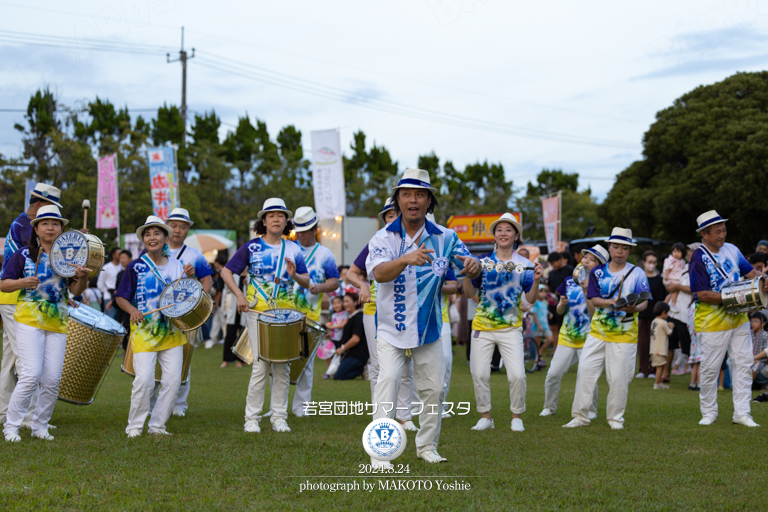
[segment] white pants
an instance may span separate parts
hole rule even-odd
[[[417,454],[435,449],[439,441],[443,407],[440,401],[440,394],[442,389],[444,368],[442,344],[439,340],[411,349],[413,369],[413,376],[423,407],[419,419],[420,429],[415,438]],[[374,419],[395,418],[395,409],[404,368],[407,364],[405,349],[396,348],[386,341],[380,339],[377,344],[379,368],[379,376],[375,391],[375,399],[376,407]],[[392,409],[385,413],[385,409]]]
[[[209,334],[209,340],[218,341],[220,332],[223,340],[225,333],[224,331],[226,326],[226,310],[222,307],[218,307],[213,316],[213,320],[211,328]]]
[[[188,398],[190,389],[191,377],[191,366],[187,373],[187,378],[186,382],[180,384],[173,407],[173,410],[178,409],[186,413],[188,406]],[[155,386],[151,395],[150,406],[150,410],[154,409],[154,407],[157,401],[161,384],[155,382]]]
[[[408,358],[403,366],[401,383],[397,401],[396,419],[403,422],[412,420],[412,410],[414,407],[417,413],[420,406],[411,406],[418,401],[418,393],[414,391],[413,370],[413,365],[411,360]],[[369,365],[369,377],[371,389],[371,401],[375,403],[375,389],[378,381],[379,369],[379,362],[377,346],[377,336],[375,319],[375,315],[364,315],[363,321],[369,353],[370,362]]]
[[[734,412],[733,419],[750,415],[751,411],[750,407],[752,379],[750,367],[753,363],[752,344],[750,330],[750,324],[747,322],[735,328],[723,331],[698,333],[701,350],[700,385],[700,408],[702,416],[707,418],[716,419],[718,414],[717,391],[719,372],[727,350],[731,360],[730,370],[733,393]]]
[[[272,374],[270,411],[272,411],[271,422],[275,423],[278,419],[287,419],[287,414],[289,387],[289,364],[273,364],[259,359],[258,312],[249,312],[247,316],[249,340],[251,344],[253,359],[252,371],[246,401],[245,422],[256,421],[260,420],[263,408],[267,382],[270,374],[270,364]]]
[[[17,432],[28,410],[33,394],[40,387],[38,402],[32,425],[33,433],[47,430],[49,421],[52,415],[57,398],[64,363],[66,344],[66,334],[47,331],[16,322],[16,340],[18,340],[16,366],[18,374],[18,382],[14,390],[8,407],[4,430],[5,434]]]
[[[549,367],[545,381],[545,400],[544,407],[553,411],[557,410],[560,387],[562,378],[572,365],[578,363],[582,349],[570,347],[560,344],[559,343],[551,361]],[[589,410],[590,413],[597,414],[598,396],[598,388],[595,384],[592,403]],[[576,389],[578,389],[578,374],[577,376]]]
[[[526,378],[524,363],[524,342],[521,328],[508,328],[494,331],[473,331],[471,343],[472,353],[470,360],[470,367],[478,412],[483,413],[491,411],[491,399],[490,386],[491,362],[495,347],[498,347],[505,364],[509,388],[510,400],[510,409],[513,414],[521,414],[525,412]]]
[[[292,411],[296,416],[300,417],[304,415],[304,402],[311,402],[311,396],[313,381],[313,370],[316,354],[316,350],[314,350],[295,387],[295,391],[292,406]],[[299,364],[301,361],[295,361],[291,364]]]
[[[183,361],[183,346],[178,346],[173,348],[156,352],[141,352],[133,354],[133,361],[135,376],[132,387],[131,402],[126,433],[135,429],[142,430],[147,416],[150,411],[151,396],[155,388],[155,367],[158,362],[162,370],[161,386],[156,404],[151,408],[152,412],[148,427],[149,434],[165,429],[165,425],[172,412],[180,384]]]
[[[605,342],[588,334],[580,355],[575,395],[572,407],[572,417],[589,423],[588,413],[594,402],[594,392],[604,364],[609,390],[607,399],[606,420],[623,423],[627,400],[629,383],[633,380],[637,350],[637,345],[633,343],[617,343]]]
[[[0,423],[5,423],[8,406],[16,384],[17,379],[13,371],[13,366],[16,361],[18,352],[16,346],[16,323],[14,319],[14,315],[16,308],[16,304],[8,305],[4,304],[0,306],[0,312],[3,322],[2,365],[0,368]],[[31,422],[34,415],[39,392],[37,388],[32,396],[28,412],[24,418],[24,422]]]
[[[443,391],[441,395],[441,403],[446,401],[449,392],[453,358],[451,327],[448,322],[444,322],[442,326],[441,337],[443,348],[443,358],[445,366],[445,370],[443,386]]]

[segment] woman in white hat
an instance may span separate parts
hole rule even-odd
[[[173,231],[159,217],[149,216],[144,224],[136,230],[137,237],[142,241],[147,251],[142,257],[130,263],[126,269],[116,292],[117,302],[120,308],[131,316],[131,339],[135,376],[132,388],[131,403],[126,431],[129,438],[140,436],[150,409],[151,396],[155,387],[155,368],[158,361],[162,370],[161,387],[157,401],[152,410],[148,426],[148,434],[169,435],[165,426],[171,414],[180,385],[183,360],[183,346],[186,342],[186,335],[174,326],[170,320],[157,310],[160,296],[166,285],[185,275],[181,261],[170,257],[171,251],[168,243]]]
[[[733,423],[751,427],[760,426],[752,419],[750,402],[752,381],[750,367],[753,363],[752,346],[748,313],[732,314],[726,311],[722,303],[722,290],[725,285],[745,278],[752,279],[765,274],[754,269],[737,247],[725,241],[727,233],[726,220],[713,209],[697,217],[698,231],[702,237],[702,245],[693,252],[689,265],[690,289],[695,298],[694,325],[701,351],[700,378],[700,407],[702,418],[699,425],[709,425],[716,421],[718,415],[717,392],[717,381],[721,365],[728,350],[731,361],[734,406]]]
[[[278,432],[291,432],[287,422],[289,383],[289,364],[272,364],[259,359],[258,312],[272,309],[274,303],[279,308],[294,308],[294,283],[309,289],[310,282],[302,251],[297,244],[287,241],[282,237],[289,235],[294,225],[290,222],[293,213],[288,210],[283,200],[278,198],[270,198],[265,201],[263,209],[258,212],[254,231],[259,237],[242,245],[221,272],[222,279],[236,297],[238,310],[242,313],[248,312],[248,332],[254,359],[246,402],[244,431],[260,433],[259,421],[262,415],[266,386],[271,368],[273,377],[270,408],[272,412],[271,421],[273,429]],[[240,275],[247,267],[250,277],[246,297],[235,282],[233,275]]]
[[[478,305],[472,325],[473,330],[472,353],[470,364],[478,411],[482,417],[471,430],[482,430],[495,428],[491,418],[490,367],[494,349],[498,347],[507,369],[511,411],[513,415],[511,427],[512,431],[525,431],[521,416],[525,410],[526,378],[524,366],[524,344],[522,332],[522,314],[520,309],[523,293],[530,304],[535,303],[542,271],[540,264],[533,265],[530,261],[516,253],[515,249],[522,236],[522,227],[512,214],[506,213],[490,224],[490,231],[495,241],[495,250],[480,257],[483,265],[482,275],[472,280],[464,279],[464,292],[469,299],[478,294]]]
[[[635,313],[647,308],[647,300],[635,305],[625,305],[617,309],[615,306],[619,300],[625,301],[630,294],[650,293],[649,283],[643,270],[627,262],[633,242],[631,229],[615,227],[607,241],[609,245],[610,262],[599,265],[590,272],[587,299],[591,300],[595,310],[590,326],[590,331],[582,348],[577,375],[577,385],[572,410],[573,420],[564,426],[569,428],[590,425],[589,411],[594,402],[595,386],[604,366],[609,387],[606,416],[611,429],[623,429],[629,382],[633,379],[637,351],[638,321]]]
[[[69,294],[80,295],[87,286],[88,268],[79,265],[75,271],[75,278],[71,281],[56,274],[53,270],[50,259],[53,242],[62,232],[69,220],[62,218],[58,206],[50,205],[40,208],[35,219],[31,220],[33,232],[28,246],[20,248],[4,267],[0,289],[6,293],[19,292],[15,315],[17,348],[16,368],[18,373],[18,382],[13,392],[8,408],[4,430],[6,441],[17,442],[21,440],[18,433],[34,392],[39,387],[40,391],[32,427],[32,437],[48,440],[55,439],[48,432],[48,423],[53,413],[63,368],[66,344],[68,302]]]
[[[565,315],[558,339],[557,348],[552,359],[545,381],[545,404],[540,416],[547,416],[554,415],[557,409],[561,381],[563,376],[574,363],[578,362],[585,341],[590,330],[591,316],[594,311],[590,301],[586,300],[586,294],[588,279],[584,279],[582,283],[577,283],[572,276],[568,276],[556,291],[560,297],[560,301],[557,306],[558,315]],[[581,265],[589,272],[594,268],[607,262],[610,256],[607,250],[599,244],[591,248],[581,250],[582,258]],[[594,397],[589,413],[589,418],[594,419],[597,415],[598,390],[595,385]]]

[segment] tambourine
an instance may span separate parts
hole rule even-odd
[[[580,263],[574,270],[573,275],[573,280],[578,286],[583,287],[588,279],[589,274],[589,270]]]

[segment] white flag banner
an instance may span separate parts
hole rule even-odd
[[[319,219],[332,218],[339,216],[346,216],[345,186],[343,164],[340,146],[340,137],[337,129],[311,131],[313,181],[315,210]]]

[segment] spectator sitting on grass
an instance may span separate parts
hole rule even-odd
[[[359,296],[355,293],[349,292],[344,295],[343,304],[350,316],[344,327],[340,345],[335,354],[342,356],[341,362],[334,376],[334,380],[350,380],[362,375],[369,356],[363,321],[362,309],[358,306]]]

